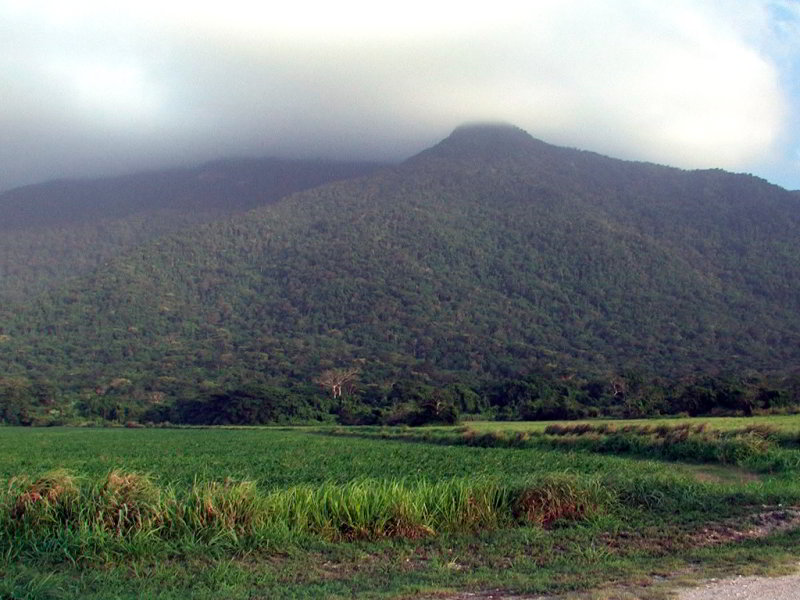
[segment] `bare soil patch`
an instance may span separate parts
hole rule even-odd
[[[738,467],[715,465],[681,465],[681,469],[697,480],[702,482],[726,484],[737,484],[757,482],[762,480],[763,476],[757,473]]]
[[[780,507],[752,514],[744,519],[727,520],[717,524],[713,524],[703,528],[693,536],[695,547],[701,547],[751,539],[759,539],[775,533],[779,533],[800,527],[800,508],[794,507],[785,508]]]

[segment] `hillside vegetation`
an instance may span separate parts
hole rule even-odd
[[[690,172],[550,146],[511,126],[472,126],[457,129],[448,139],[399,165],[359,179],[328,184],[231,218],[180,231],[115,257],[84,277],[34,297],[23,306],[4,305],[1,353],[6,388],[41,405],[91,416],[196,422],[263,422],[334,418],[364,422],[407,418],[411,405],[447,406],[509,418],[583,417],[593,407],[606,414],[701,413],[717,409],[748,412],[798,402],[797,366],[800,353],[800,214],[798,196],[755,177],[714,170]],[[318,382],[336,369],[358,372],[340,398],[331,398]]]
[[[376,170],[377,164],[298,160],[262,159],[238,159],[208,163],[196,168],[176,169],[94,180],[61,180],[15,189],[0,195],[0,303],[11,301],[27,301],[36,293],[62,284],[71,277],[88,273],[110,259],[137,245],[184,228],[216,220],[272,202],[292,193],[336,180],[359,176]]]

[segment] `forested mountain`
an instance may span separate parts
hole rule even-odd
[[[273,202],[286,195],[333,181],[367,174],[378,168],[378,164],[266,158],[217,161],[194,168],[175,169],[99,179],[54,181],[15,189],[0,195],[0,303],[27,299],[37,292],[64,282],[69,277],[88,272],[106,260],[136,245],[188,226],[197,225]]]
[[[78,406],[86,414],[171,414],[171,419],[213,406],[222,411],[234,401],[265,421],[287,415],[316,415],[331,409],[315,380],[335,369],[359,370],[349,395],[363,405],[379,408],[415,394],[414,385],[443,389],[465,409],[503,408],[519,396],[530,416],[549,396],[533,377],[545,377],[569,403],[615,402],[644,381],[685,382],[732,372],[756,382],[793,375],[800,359],[800,202],[798,196],[755,177],[714,170],[690,171],[612,159],[588,152],[550,146],[511,126],[460,127],[446,140],[399,165],[359,179],[331,183],[233,217],[167,235],[108,261],[89,275],[2,312],[0,359],[18,391],[54,406]]]

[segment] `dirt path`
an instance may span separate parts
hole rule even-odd
[[[698,587],[682,591],[678,596],[678,600],[800,600],[800,574],[779,577],[738,577],[730,579],[708,582]]]
[[[708,581],[696,587],[673,591],[676,595],[674,600],[800,600],[800,573],[793,575],[774,577],[750,576]],[[518,595],[503,592],[498,590],[472,593],[464,593],[446,597],[446,600],[557,600],[553,597]],[[624,598],[630,599],[634,597],[631,590],[626,590]],[[437,596],[435,600],[443,600],[442,596]],[[610,598],[616,597],[612,594]]]

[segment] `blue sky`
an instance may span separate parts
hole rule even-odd
[[[433,144],[462,122],[490,119],[514,123],[544,141],[597,151],[621,158],[652,161],[684,168],[721,168],[758,175],[792,190],[800,188],[800,0],[496,0],[490,3],[407,0],[401,3],[364,1],[270,3],[233,0],[222,2],[0,0],[0,190],[55,177],[97,176],[162,166],[183,165],[230,155],[262,155],[402,159]]]

